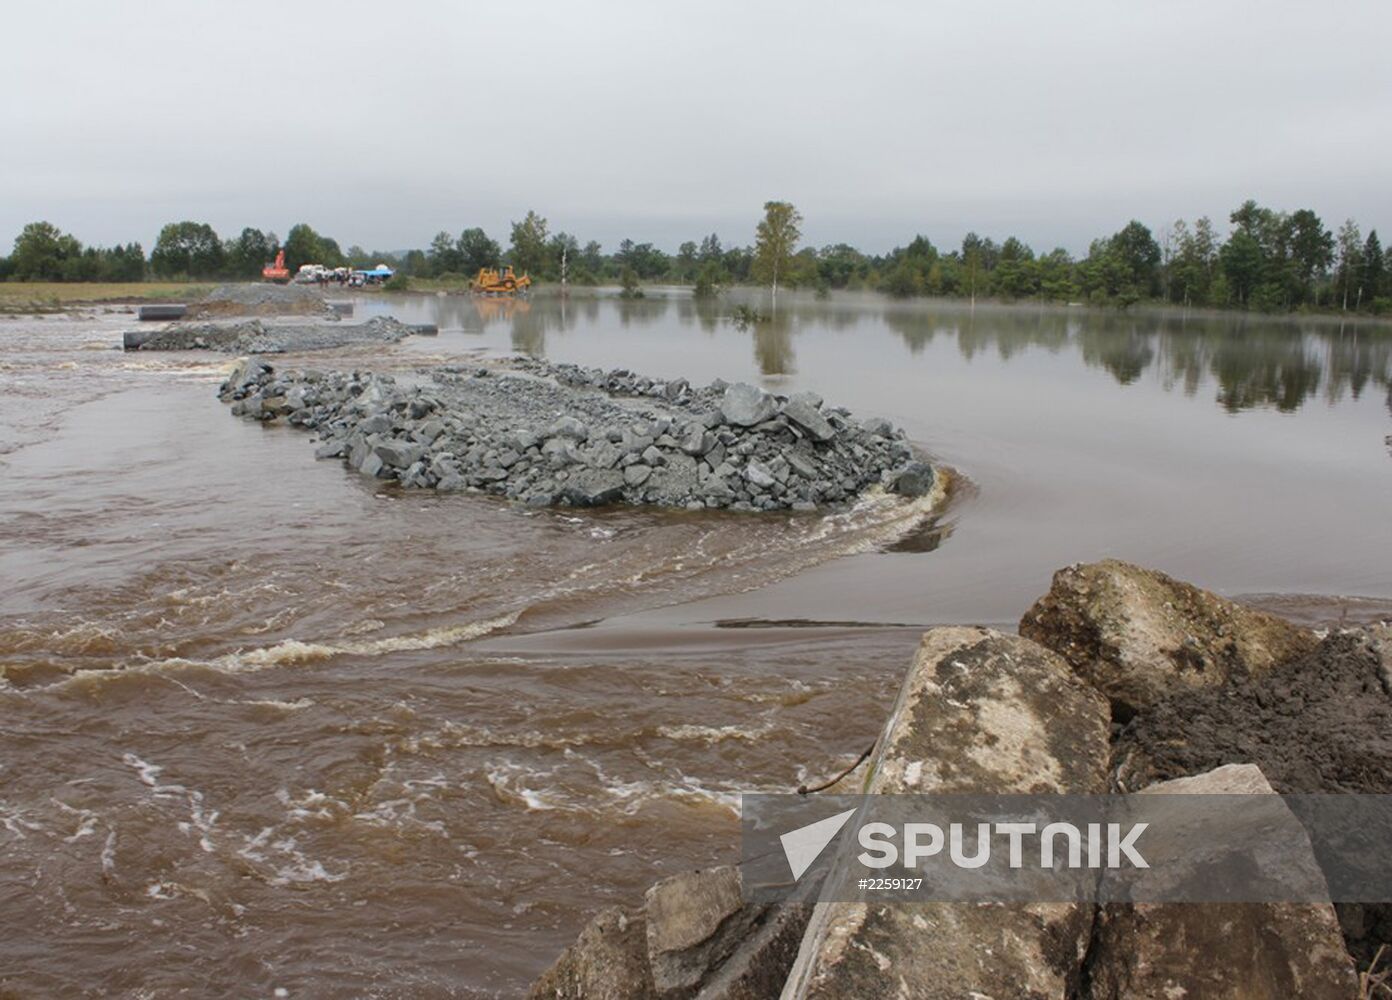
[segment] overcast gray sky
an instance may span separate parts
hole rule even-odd
[[[300,220],[348,244],[387,250],[424,245],[437,230],[480,225],[505,243],[509,224],[532,206],[562,230],[612,246],[625,236],[667,247],[714,230],[728,243],[748,243],[764,200],[790,199],[803,211],[805,238],[816,244],[845,241],[879,252],[923,232],[940,245],[955,245],[967,229],[1075,251],[1136,216],[1157,230],[1176,217],[1209,214],[1226,229],[1226,214],[1246,196],[1284,210],[1312,206],[1332,229],[1347,216],[1392,230],[1392,4],[1386,2],[1230,3],[1219,0],[1067,0],[987,3],[591,2],[514,4],[427,0],[239,3],[192,0],[47,0],[6,5],[0,41],[0,247],[26,222],[46,218],[91,243],[142,240],[148,251],[162,222],[187,218],[209,222],[226,237],[249,224],[281,234]]]

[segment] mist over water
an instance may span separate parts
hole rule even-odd
[[[441,335],[272,363],[395,369],[512,351],[660,376],[756,381],[780,393],[810,388],[864,416],[885,415],[958,475],[950,502],[933,511],[885,497],[830,515],[747,515],[652,511],[524,511],[491,498],[401,492],[313,458],[308,434],[233,420],[214,393],[229,358],[203,353],[126,355],[114,349],[128,314],[0,320],[0,714],[0,926],[21,995],[70,995],[86,989],[227,995],[515,996],[598,906],[634,900],[657,877],[736,856],[738,793],[788,789],[839,770],[875,737],[923,626],[957,621],[1012,626],[1059,566],[1109,555],[1134,560],[1229,594],[1270,594],[1316,618],[1363,613],[1392,601],[1391,333],[1381,327],[1312,320],[898,303],[867,295],[782,295],[773,321],[742,328],[730,320],[732,302],[759,300],[751,291],[710,304],[660,290],[635,303],[586,292],[565,300],[360,296],[356,313],[440,324]]]

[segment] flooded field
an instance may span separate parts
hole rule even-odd
[[[948,507],[928,514],[900,503],[871,503],[833,514],[747,515],[653,511],[526,511],[486,497],[400,492],[314,458],[307,434],[234,420],[214,394],[229,358],[200,352],[123,354],[114,348],[134,317],[115,312],[0,321],[0,949],[0,995],[275,996],[485,997],[518,995],[598,906],[631,899],[662,875],[735,856],[737,795],[835,774],[875,737],[923,626],[967,621],[1010,628],[1060,565],[1108,556],[1130,559],[1309,620],[1369,617],[1392,608],[1392,334],[1387,327],[1237,316],[1205,317],[890,302],[877,296],[782,296],[774,321],[745,328],[729,320],[731,300],[707,304],[661,290],[636,303],[587,292],[567,300],[360,296],[356,314],[439,324],[439,336],[342,350],[286,362],[406,371],[427,362],[512,352],[671,377],[756,381],[779,393],[810,389],[861,414],[886,416],[960,476]]]

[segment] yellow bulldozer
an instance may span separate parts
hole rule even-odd
[[[532,279],[525,273],[520,276],[515,275],[512,266],[508,265],[501,270],[494,268],[481,268],[471,284],[471,293],[479,295],[514,295],[525,292],[531,285]]]

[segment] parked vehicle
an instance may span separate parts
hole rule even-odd
[[[278,251],[274,262],[266,264],[262,271],[263,280],[278,283],[287,283],[290,279],[290,274],[285,262],[285,253],[283,249]]]

